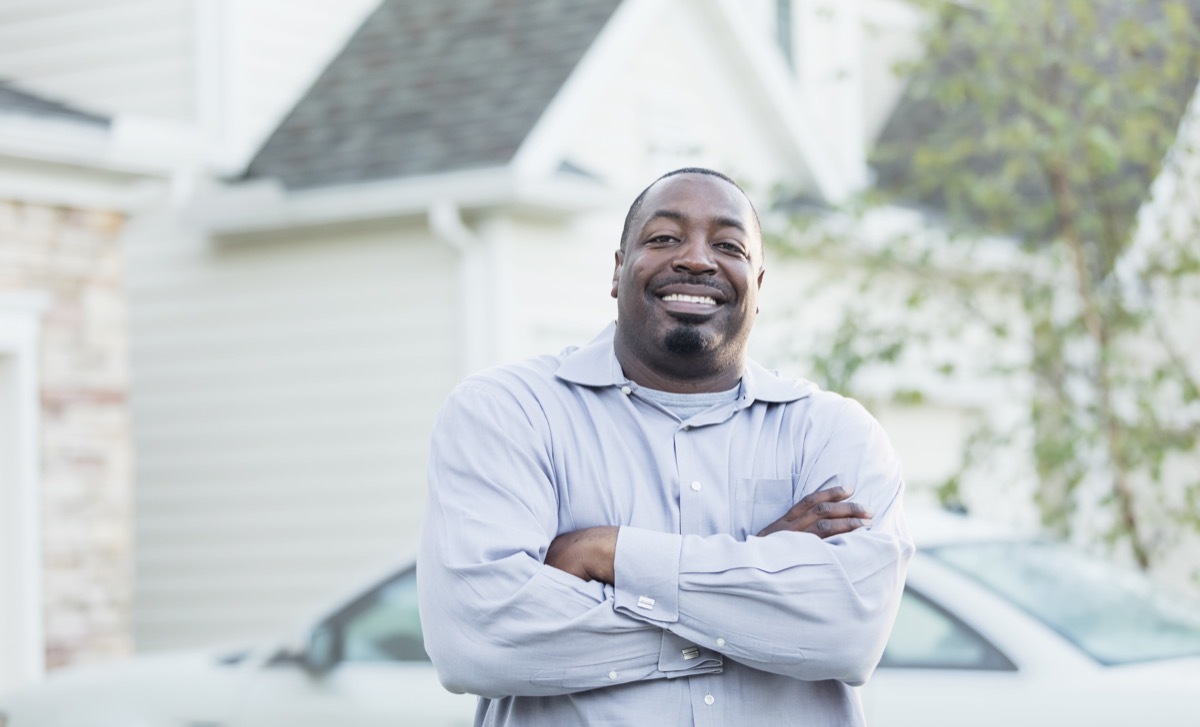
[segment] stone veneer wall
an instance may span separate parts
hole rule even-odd
[[[127,396],[129,388],[128,349],[122,251],[119,236],[124,219],[117,213],[74,209],[0,200],[0,290],[41,290],[51,297],[42,322],[40,357],[42,534],[47,669],[110,658],[131,652],[130,612],[132,589],[132,446]]]

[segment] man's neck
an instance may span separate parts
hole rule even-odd
[[[744,354],[735,361],[721,365],[702,355],[693,356],[663,355],[664,361],[648,361],[632,352],[619,335],[614,340],[614,352],[625,376],[639,385],[666,392],[687,394],[725,391],[737,386],[743,374],[745,362]]]

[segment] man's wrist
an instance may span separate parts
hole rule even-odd
[[[613,585],[615,580],[615,558],[617,542],[620,528],[616,526],[600,526],[590,529],[588,541],[590,547],[586,556],[587,570],[590,579]]]

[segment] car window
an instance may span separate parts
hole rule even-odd
[[[922,550],[984,585],[1047,625],[1102,664],[1117,664],[1200,655],[1200,602],[1188,595],[1168,591],[1142,574],[1090,556],[1062,543],[1038,541],[999,542],[954,544]]]
[[[925,668],[991,670],[1014,670],[1013,663],[976,632],[911,588],[905,588],[897,619],[880,664],[884,668]]]
[[[411,569],[383,583],[349,606],[334,619],[334,627],[339,643],[341,660],[352,662],[405,661],[429,661],[424,649],[418,610],[415,571]]]

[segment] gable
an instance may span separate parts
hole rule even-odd
[[[558,145],[562,160],[622,188],[634,188],[670,169],[693,165],[711,166],[727,172],[761,192],[781,179],[808,189],[815,185],[807,161],[762,83],[727,29],[719,26],[720,18],[700,3],[676,4],[656,3],[653,12],[622,38],[621,48],[604,77],[593,79],[586,94],[579,94],[573,120],[561,122],[569,128]]]
[[[666,0],[627,0],[583,59],[512,162],[520,175],[544,176],[562,168],[579,169],[617,189],[637,189],[661,172],[687,165],[714,166],[732,174],[760,199],[779,183],[825,199],[837,199],[854,187],[855,170],[837,162],[833,142],[817,135],[810,101],[777,45],[741,8],[719,0],[670,1]]]

